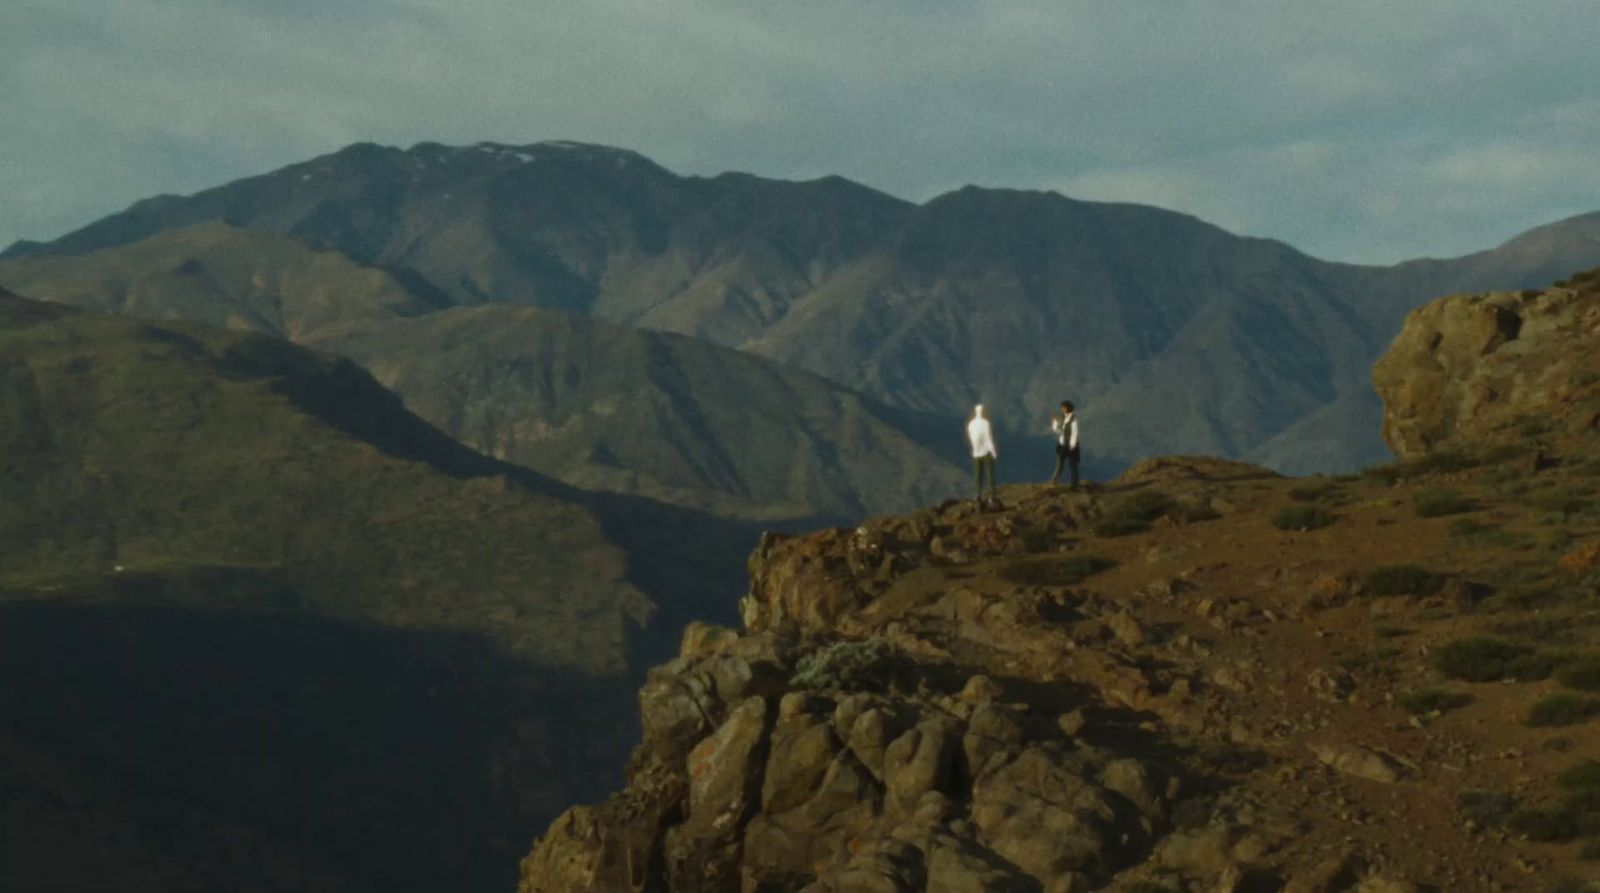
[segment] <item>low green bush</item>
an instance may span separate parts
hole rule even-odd
[[[1336,481],[1322,478],[1313,478],[1291,488],[1288,492],[1289,497],[1294,501],[1305,502],[1313,502],[1320,501],[1338,492],[1338,486]]]
[[[1414,496],[1413,503],[1415,514],[1422,518],[1430,518],[1447,516],[1475,510],[1478,506],[1472,499],[1454,490],[1442,488],[1424,490]]]
[[[1563,666],[1557,674],[1557,679],[1566,687],[1588,692],[1600,692],[1600,655],[1586,655],[1575,659]]]
[[[1482,456],[1482,460],[1487,464],[1501,464],[1518,459],[1528,454],[1529,448],[1528,444],[1512,443],[1507,443],[1496,446],[1485,451]]]
[[[1439,591],[1446,580],[1444,576],[1415,565],[1388,565],[1374,568],[1364,574],[1362,580],[1367,594],[1378,596],[1409,595],[1430,595]]]
[[[1046,586],[1068,586],[1075,585],[1092,576],[1116,566],[1116,561],[1096,556],[1075,555],[1067,557],[1019,560],[1003,566],[1000,570],[1000,576],[1007,581],[1023,585]]]
[[[1562,692],[1545,696],[1533,704],[1525,721],[1528,726],[1541,727],[1572,725],[1584,722],[1600,714],[1600,700],[1566,692]]]
[[[1169,497],[1156,491],[1141,490],[1108,502],[1100,517],[1092,527],[1097,535],[1109,537],[1125,536],[1145,531],[1154,521],[1174,508],[1176,503]]]
[[[1398,699],[1397,703],[1410,714],[1428,714],[1435,711],[1446,712],[1472,704],[1473,698],[1467,694],[1434,688],[1411,692]]]
[[[1512,814],[1507,821],[1507,827],[1512,831],[1535,842],[1560,842],[1575,839],[1580,833],[1575,819],[1564,810],[1558,809],[1524,809]]]
[[[1557,780],[1559,785],[1564,789],[1573,792],[1600,792],[1600,761],[1591,759],[1578,764],[1561,773]]]
[[[1324,528],[1332,524],[1337,520],[1337,516],[1322,505],[1313,503],[1288,506],[1277,513],[1273,520],[1273,525],[1282,530],[1302,532]]]
[[[880,639],[873,638],[859,641],[844,641],[831,644],[800,659],[789,683],[796,688],[813,689],[862,690],[873,687],[882,677],[892,650],[888,643]]]
[[[1491,638],[1473,638],[1451,642],[1434,652],[1431,658],[1435,668],[1448,678],[1472,682],[1490,682],[1508,679],[1531,681],[1547,678],[1553,669],[1554,660],[1530,646]]]
[[[1468,790],[1457,794],[1457,808],[1464,816],[1482,828],[1500,827],[1516,810],[1516,802],[1513,797],[1499,792],[1487,790]]]
[[[1432,474],[1450,473],[1468,470],[1480,466],[1482,459],[1462,452],[1442,451],[1414,459],[1403,460],[1390,464],[1372,467],[1361,472],[1362,477],[1392,484]]]

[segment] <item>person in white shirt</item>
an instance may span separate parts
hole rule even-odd
[[[988,477],[990,496],[994,499],[996,488],[996,479],[995,472],[997,453],[990,423],[984,416],[984,407],[980,404],[974,407],[973,418],[967,423],[967,435],[972,452],[975,482],[978,502],[983,502],[983,483],[986,472]]]
[[[1062,401],[1060,414],[1052,417],[1051,428],[1056,437],[1056,465],[1050,481],[1051,487],[1056,485],[1064,466],[1070,468],[1070,487],[1075,490],[1079,485],[1079,469],[1081,457],[1078,424],[1075,414],[1075,405],[1070,401]]]

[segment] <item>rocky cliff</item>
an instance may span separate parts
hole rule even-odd
[[[574,807],[555,822],[523,863],[522,893],[609,891],[768,893],[1035,891],[1378,893],[1477,890],[1587,891],[1600,846],[1600,586],[1600,436],[1591,420],[1600,405],[1600,308],[1591,274],[1540,292],[1447,298],[1415,312],[1374,375],[1387,404],[1386,436],[1405,460],[1350,477],[1290,480],[1242,463],[1184,457],[1145,461],[1112,483],[1083,493],[1027,486],[1004,490],[1002,507],[961,502],[802,537],[767,536],[752,557],[742,630],[692,625],[676,659],[654,670],[640,695],[644,737],[629,763],[629,786],[600,805]]]
[[[1413,311],[1390,349],[1375,366],[1374,382],[1386,405],[1383,434],[1391,449],[1401,457],[1416,457],[1444,447],[1458,448],[1535,436],[1559,439],[1592,431],[1600,424],[1600,269],[1571,277],[1546,290],[1460,295],[1435,301]]]

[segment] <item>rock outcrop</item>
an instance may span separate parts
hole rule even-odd
[[[1560,437],[1594,431],[1600,410],[1600,273],[1598,269],[1546,290],[1452,296],[1428,304],[1410,313],[1399,336],[1374,368],[1374,383],[1386,406],[1383,434],[1391,449],[1402,458],[1413,458],[1444,447],[1470,448],[1507,439],[1546,435]]]
[[[692,626],[677,659],[655,671],[641,693],[644,739],[630,762],[628,787],[599,806],[574,807],[551,828],[524,863],[521,893],[848,893],[1147,891],[1190,893],[1514,890],[1570,872],[1576,853],[1516,839],[1567,842],[1600,825],[1591,793],[1555,793],[1590,777],[1572,755],[1600,753],[1600,723],[1574,717],[1553,737],[1539,710],[1584,699],[1532,683],[1550,676],[1581,692],[1597,686],[1600,515],[1591,507],[1600,480],[1600,277],[1599,273],[1541,292],[1447,298],[1415,312],[1374,375],[1388,406],[1385,436],[1406,461],[1363,476],[1296,482],[1251,465],[1197,457],[1151,459],[1087,493],[1017,485],[986,509],[964,501],[801,537],[767,535],[752,556],[741,630]]]
[[[629,764],[629,786],[601,805],[575,807],[554,824],[523,864],[522,893],[796,893],[996,891],[1301,891],[1517,889],[1528,871],[1557,870],[1556,861],[1457,811],[1455,792],[1516,790],[1522,798],[1600,743],[1600,732],[1569,731],[1559,747],[1539,748],[1536,730],[1500,718],[1538,689],[1489,685],[1483,710],[1437,694],[1414,717],[1396,705],[1437,680],[1431,655],[1488,618],[1505,630],[1527,601],[1476,613],[1496,587],[1472,578],[1434,522],[1397,517],[1395,492],[1436,486],[1427,476],[1300,483],[1239,464],[1171,457],[1088,492],[1020,486],[1001,491],[1005,505],[982,510],[966,501],[800,537],[768,535],[752,555],[742,631],[697,624],[685,633],[678,658],[652,672],[640,695],[644,739]],[[1391,596],[1366,569],[1405,563],[1438,569],[1443,585]],[[1311,501],[1337,512],[1322,530],[1268,522]],[[1544,475],[1588,475],[1576,461]],[[1563,580],[1588,579],[1551,558]],[[1473,568],[1494,555],[1480,546]]]

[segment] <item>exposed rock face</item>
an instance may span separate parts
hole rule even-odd
[[[1469,448],[1516,434],[1574,434],[1594,425],[1600,364],[1600,277],[1595,272],[1549,290],[1452,296],[1413,310],[1391,348],[1375,365],[1373,380],[1386,405],[1383,434],[1391,449],[1404,458],[1413,458],[1442,447]]]
[[[1465,815],[1463,790],[1540,803],[1538,789],[1600,746],[1600,728],[1565,729],[1560,747],[1542,747],[1544,732],[1505,718],[1530,706],[1542,689],[1484,682],[1482,704],[1451,691],[1423,698],[1457,705],[1420,714],[1402,706],[1427,685],[1465,685],[1430,657],[1471,636],[1515,637],[1533,615],[1521,601],[1476,610],[1496,589],[1469,577],[1494,561],[1526,561],[1515,538],[1473,549],[1469,566],[1435,519],[1397,515],[1394,508],[1437,484],[1426,469],[1393,483],[1378,475],[1305,484],[1236,463],[1177,457],[1143,464],[1109,486],[1085,492],[1022,486],[1004,488],[999,509],[954,501],[910,515],[797,537],[767,535],[752,556],[742,631],[697,624],[684,635],[680,656],[653,673],[641,693],[644,740],[630,761],[628,786],[602,805],[570,809],[524,860],[521,893],[1011,893],[1285,891],[1308,893],[1522,889],[1529,875],[1562,876],[1574,864],[1513,840],[1490,817]],[[1377,597],[1364,570],[1405,563],[1433,569],[1452,579],[1429,594]],[[1495,500],[1497,480],[1450,468],[1451,481],[1509,526],[1537,523],[1542,508]],[[1547,563],[1572,589],[1551,598],[1594,598],[1592,535]],[[1551,490],[1594,486],[1600,465],[1575,452],[1535,472]],[[1288,531],[1270,519],[1311,499],[1338,510],[1325,529]],[[1600,653],[1600,627],[1573,625],[1571,648]]]

